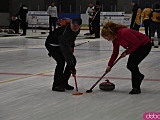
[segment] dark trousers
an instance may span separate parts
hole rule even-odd
[[[52,30],[52,26],[53,26],[55,31],[56,27],[56,24],[57,18],[55,17],[49,17],[49,29],[51,34]]]
[[[152,21],[150,25],[151,29],[151,37],[154,37],[156,30],[157,32],[157,37],[160,38],[160,23],[156,22],[154,22]]]
[[[68,81],[71,75],[70,69],[68,65],[65,66],[65,59],[61,51],[59,46],[55,46],[55,47],[50,45],[46,43],[45,45],[50,54],[56,62],[57,65],[56,66],[54,76],[54,80],[53,84],[54,88],[56,86],[64,86],[68,84]],[[76,59],[74,55],[73,56],[73,61],[75,65],[76,63]]]
[[[95,38],[100,38],[100,20],[98,19],[99,20],[95,20],[97,19],[93,20],[93,25],[92,23],[95,35]]]
[[[148,36],[151,40],[151,34],[150,25],[150,21],[151,20],[147,19],[145,21],[144,19],[144,24],[145,32],[146,36]]]
[[[89,30],[90,34],[94,34],[94,31],[92,25],[92,18],[89,18]]]
[[[132,29],[138,31],[139,31],[140,25],[139,25],[135,23]]]
[[[131,77],[132,83],[132,88],[135,88],[140,89],[140,76],[142,75],[139,70],[139,67],[138,66],[143,59],[148,55],[151,49],[151,42],[150,42],[145,45],[141,47],[137,50],[133,52],[129,55],[128,64],[127,62],[127,67],[131,72],[131,73],[132,79]]]
[[[25,19],[21,21],[21,27],[23,31],[22,35],[23,34],[26,35],[27,24],[26,19]]]

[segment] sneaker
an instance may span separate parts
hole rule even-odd
[[[54,86],[56,87],[52,87],[52,91],[65,92],[65,91],[64,87],[60,86]]]
[[[139,89],[134,88],[128,93],[131,94],[140,94],[141,92],[141,90]]]
[[[67,90],[73,90],[74,88],[74,87],[68,84],[65,86],[66,91]]]

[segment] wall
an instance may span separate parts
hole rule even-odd
[[[45,4],[44,0],[9,0],[9,10],[10,16],[14,16],[13,15],[17,14],[17,13],[19,9],[22,4],[26,4],[28,8],[28,10],[36,11],[41,10],[39,11],[47,9],[45,8]]]
[[[9,13],[0,13],[0,26],[9,26]]]

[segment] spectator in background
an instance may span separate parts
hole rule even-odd
[[[100,38],[100,15],[101,7],[100,2],[96,1],[96,4],[94,8],[94,12],[93,15],[94,15],[92,19],[93,23],[92,21],[93,30],[94,28],[95,38]]]
[[[133,6],[132,11],[132,16],[131,21],[130,28],[134,30],[139,31],[139,30],[141,23],[141,13],[142,11],[140,7],[138,6],[137,1],[138,0],[132,0],[131,5]]]
[[[19,13],[15,15],[15,17],[20,16],[21,23],[21,27],[23,31],[23,34],[22,32],[21,36],[25,36],[26,35],[27,23],[26,19],[28,11],[28,9],[26,5],[24,3],[20,8],[18,12]]]
[[[160,4],[157,3],[155,6],[155,9],[151,12],[150,16],[151,22],[150,26],[151,28],[151,36],[152,44],[154,44],[154,46],[156,46],[159,47],[153,43],[153,41],[155,33],[157,30],[157,35],[158,39],[157,37],[159,43],[158,43],[160,46]]]
[[[152,8],[150,7],[148,3],[146,3],[146,5],[144,9],[143,10],[141,15],[144,26],[145,30],[146,37],[147,35],[151,40],[150,29],[150,22],[151,22],[149,18],[151,11],[152,13]]]
[[[53,1],[49,7],[48,6],[47,12],[49,16],[49,29],[51,34],[52,30],[52,26],[54,26],[54,31],[56,28],[56,21],[58,20],[57,13],[57,8],[54,3]]]
[[[12,15],[12,19],[11,17],[9,28],[13,30],[14,30],[15,34],[19,34],[19,29],[20,21],[17,17],[13,16]]]
[[[88,22],[89,26],[88,24],[89,28],[89,35],[92,35],[94,33],[93,28],[91,23],[92,23],[93,16],[94,8],[93,4],[91,3],[90,2],[87,8],[86,13],[89,17]],[[84,34],[87,35],[88,35],[88,33]]]

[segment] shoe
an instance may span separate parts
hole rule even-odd
[[[95,36],[95,38],[100,38],[100,36]]]
[[[65,86],[66,91],[67,90],[73,90],[74,88],[74,87],[68,84]]]
[[[141,90],[136,88],[134,88],[128,93],[131,94],[140,94],[141,92]]]
[[[26,36],[26,34],[22,34],[19,36]]]
[[[54,86],[56,87],[52,87],[52,91],[65,92],[65,91],[64,87],[60,86]]]

